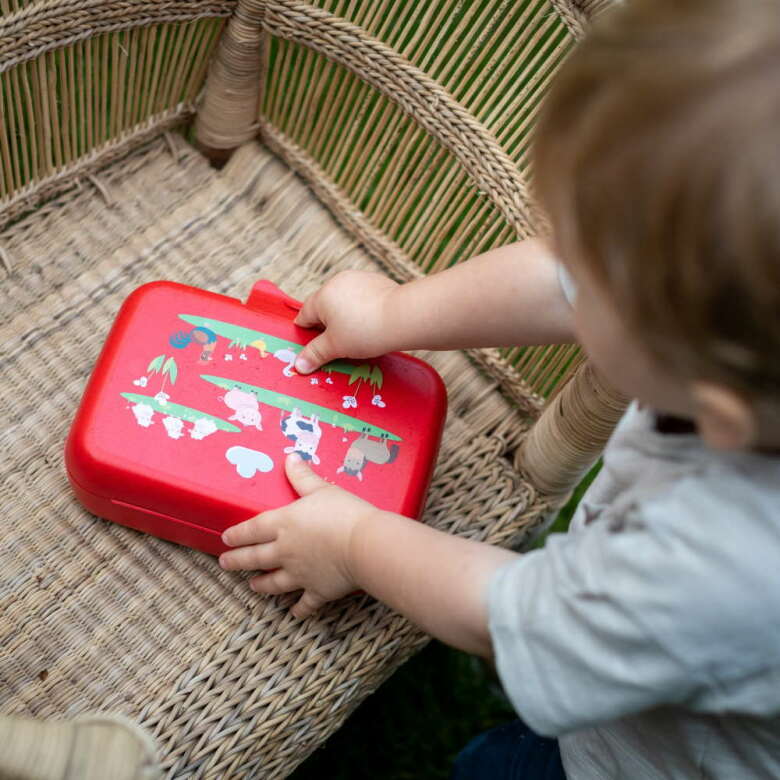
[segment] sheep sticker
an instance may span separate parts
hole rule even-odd
[[[205,438],[218,430],[218,429],[213,420],[206,418],[200,418],[195,421],[193,426],[190,430],[190,435],[192,439],[201,440]]]
[[[282,431],[286,437],[294,442],[293,446],[284,447],[284,453],[289,454],[295,452],[305,461],[309,461],[319,466],[320,460],[316,453],[322,434],[316,414],[307,419],[298,408],[294,408],[291,415],[282,419],[281,424]]]
[[[348,448],[342,466],[337,469],[337,473],[343,473],[357,477],[361,482],[363,478],[363,469],[368,462],[380,465],[391,463],[396,459],[398,452],[398,445],[394,444],[388,447],[385,435],[376,440],[370,439],[368,435],[368,429],[364,429],[361,434]]]
[[[184,434],[184,424],[182,419],[174,416],[165,416],[162,421],[167,433],[170,438],[177,439],[181,438]]]
[[[138,424],[143,427],[148,427],[153,424],[154,409],[150,405],[142,403],[135,403],[131,408]]]

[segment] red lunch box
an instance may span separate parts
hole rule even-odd
[[[266,280],[254,285],[247,302],[172,282],[155,282],[136,289],[122,305],[86,388],[66,444],[66,464],[69,478],[80,503],[100,517],[215,555],[226,550],[219,537],[227,527],[297,499],[284,474],[285,455],[295,451],[323,477],[386,510],[419,519],[437,455],[446,411],[446,392],[441,378],[431,366],[409,355],[394,353],[370,360],[336,360],[311,375],[299,375],[293,367],[296,355],[318,332],[296,326],[293,321],[301,305]]]

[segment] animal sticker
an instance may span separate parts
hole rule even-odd
[[[180,418],[169,415],[163,418],[163,424],[169,437],[173,439],[180,439],[184,434],[184,421]]]
[[[147,428],[153,424],[154,409],[149,404],[143,403],[134,403],[131,407],[133,413],[138,424],[143,427],[147,427]]]
[[[226,419],[239,422],[245,426],[253,426],[258,430],[262,431],[262,418],[257,397],[252,393],[235,388],[228,391],[224,396],[219,397],[233,411],[233,415]]]
[[[262,408],[264,416],[269,409],[276,408],[282,410],[282,430],[287,438],[297,437],[299,433],[312,444],[316,444],[315,428],[319,428],[325,424],[342,429],[345,433],[349,432],[362,431],[374,438],[384,438],[389,442],[400,442],[401,438],[397,434],[349,414],[345,414],[339,409],[314,403],[305,399],[279,392],[279,390],[239,381],[235,378],[205,374],[200,374],[201,379],[223,390],[225,394],[220,400],[225,401],[231,391],[238,391],[244,395],[231,395],[228,401],[235,414],[240,409],[254,410],[256,400],[258,411]],[[336,403],[337,394],[332,392],[330,402]],[[311,427],[308,431],[296,424],[297,422]],[[247,415],[248,411],[243,411],[241,415]],[[230,420],[238,420],[232,416]]]
[[[295,452],[299,454],[303,460],[309,461],[319,466],[320,460],[316,453],[322,434],[317,415],[313,415],[309,418],[304,417],[298,408],[294,408],[290,416],[282,419],[281,428],[285,436],[294,442],[293,446],[285,447],[284,452],[288,454]]]
[[[285,348],[276,350],[273,354],[274,358],[286,364],[282,371],[285,377],[293,377],[297,373],[293,370],[295,361],[298,353],[290,349]]]
[[[357,477],[361,482],[363,478],[363,470],[368,462],[380,465],[391,463],[396,459],[399,448],[396,443],[388,447],[386,436],[382,436],[378,440],[369,438],[368,432],[365,428],[360,436],[348,447],[342,466],[337,469],[337,473],[343,473]]]
[[[203,417],[195,420],[193,426],[190,430],[190,437],[196,440],[201,440],[205,438],[218,430],[217,426],[213,420],[208,418]]]
[[[138,425],[146,429],[154,424],[155,414],[160,414],[166,434],[172,439],[181,439],[187,432],[193,440],[202,440],[219,430],[231,433],[239,433],[241,429],[232,423],[203,411],[166,400],[160,398],[132,393],[121,393],[122,397],[129,402],[131,410]],[[185,423],[192,423],[190,428],[185,428]]]
[[[186,331],[179,331],[173,334],[169,338],[170,345],[177,349],[184,349],[192,343],[195,343],[200,349],[200,354],[198,363],[203,364],[208,363],[211,359],[217,343],[217,334],[212,330],[203,326],[197,326],[188,332]]]

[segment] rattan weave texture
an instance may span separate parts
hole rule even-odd
[[[98,709],[120,711],[141,722],[157,737],[168,777],[283,777],[339,726],[351,709],[427,639],[417,628],[367,597],[353,597],[326,608],[320,616],[301,623],[286,613],[292,598],[259,598],[250,592],[241,576],[222,572],[211,558],[101,521],[82,511],[70,494],[61,463],[63,440],[88,373],[120,301],[138,284],[165,277],[241,297],[257,277],[271,278],[292,294],[303,296],[340,268],[377,267],[288,168],[255,142],[242,147],[223,171],[216,174],[193,149],[177,138],[174,155],[166,142],[158,140],[99,173],[114,207],[87,191],[74,191],[0,234],[0,241],[14,259],[13,271],[0,287],[0,449],[0,493],[7,530],[0,539],[0,705],[2,712],[49,718]],[[520,539],[543,519],[547,505],[511,466],[510,456],[528,424],[461,353],[427,355],[449,383],[450,415],[425,521],[456,534],[506,544]]]

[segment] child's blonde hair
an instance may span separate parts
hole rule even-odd
[[[549,95],[537,129],[535,156],[536,187],[553,225],[555,240],[564,261],[583,265],[608,292],[643,345],[679,376],[720,382],[757,400],[777,402],[780,397],[780,0],[632,0],[604,14],[563,67]]]

